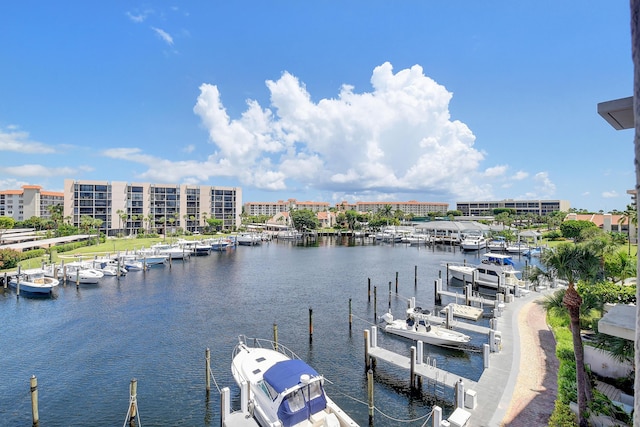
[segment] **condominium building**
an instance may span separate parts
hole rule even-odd
[[[242,189],[238,187],[227,187],[116,182],[98,181],[83,181],[65,180],[64,191],[64,217],[70,217],[73,225],[81,227],[82,217],[86,216],[103,221],[99,229],[109,235],[115,235],[120,232],[131,235],[138,230],[153,230],[163,234],[172,232],[180,228],[191,232],[198,231],[205,225],[208,218],[223,220],[222,229],[233,230],[241,225]]]
[[[445,215],[449,207],[447,203],[433,202],[419,202],[415,201],[397,202],[362,202],[350,203],[343,201],[334,206],[337,211],[353,210],[364,213],[368,212],[373,213],[386,210],[389,205],[391,208],[391,212],[400,211],[407,215],[411,214],[415,217],[425,217],[433,212]],[[245,214],[250,216],[267,215],[272,217],[282,212],[288,212],[295,210],[307,209],[317,213],[329,211],[331,207],[328,202],[297,201],[296,199],[288,199],[287,201],[267,202],[248,202],[244,204],[244,208]]]
[[[475,216],[492,215],[494,209],[514,209],[517,215],[531,214],[538,215],[545,215],[553,212],[560,211],[567,212],[570,208],[570,202],[565,200],[520,200],[506,199],[499,201],[474,201],[456,202],[457,210],[461,211],[464,216]]]
[[[62,205],[64,201],[64,193],[60,192],[55,192],[42,190],[42,186],[32,185],[23,185],[20,190],[8,190],[0,191],[0,216],[12,217],[15,221],[21,221],[36,217],[48,219],[52,216],[49,207],[53,205]]]
[[[244,204],[244,211],[247,216],[257,216],[266,215],[272,217],[282,212],[289,212],[293,210],[300,210],[307,209],[316,212],[321,212],[328,211],[331,205],[327,202],[298,201],[295,199],[289,199],[285,201],[280,200],[276,202],[248,202]]]
[[[359,212],[366,212],[375,213],[386,210],[389,206],[392,213],[399,211],[406,215],[412,215],[415,217],[427,217],[431,213],[435,213],[445,215],[448,210],[448,203],[436,202],[420,202],[411,200],[413,201],[399,202],[394,202],[390,201],[384,202],[356,202],[355,206],[355,210]]]

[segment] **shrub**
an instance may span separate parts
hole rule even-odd
[[[10,249],[0,249],[0,269],[9,269],[16,268],[21,258],[21,253],[17,251]]]
[[[562,232],[555,230],[543,234],[542,237],[544,239],[554,241],[559,240],[563,240]]]
[[[576,415],[572,412],[568,404],[565,404],[557,400],[555,404],[554,410],[549,420],[549,426],[558,427],[573,427],[577,426],[577,419]]]
[[[557,399],[563,403],[568,405],[571,402],[577,402],[576,370],[575,361],[569,361],[565,360],[560,362],[558,373],[558,388]]]
[[[33,249],[35,250],[31,250],[24,252],[21,253],[21,260],[23,260],[35,258],[40,257],[45,255],[46,251],[45,249]]]

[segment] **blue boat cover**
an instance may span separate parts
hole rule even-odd
[[[292,360],[282,361],[277,363],[267,370],[263,375],[264,379],[270,384],[277,393],[280,393],[286,389],[299,384],[301,375],[306,374],[313,378],[313,377],[318,376],[317,372],[303,361],[298,359],[294,359]]]

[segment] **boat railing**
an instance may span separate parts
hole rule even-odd
[[[235,356],[240,349],[239,348],[241,344],[252,347],[265,348],[277,351],[283,354],[291,359],[301,359],[297,354],[287,347],[275,341],[270,340],[266,339],[256,338],[249,338],[243,335],[238,336],[239,341],[239,345],[234,348],[233,356]]]

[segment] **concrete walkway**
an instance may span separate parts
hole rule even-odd
[[[547,424],[555,405],[557,382],[558,361],[555,355],[555,338],[546,323],[546,314],[540,303],[546,296],[558,289],[547,289],[541,292],[532,292],[507,304],[498,321],[498,329],[502,335],[502,351],[490,355],[490,367],[484,371],[476,385],[477,399],[477,407],[470,411],[472,415],[467,427],[527,427]]]
[[[547,425],[549,418],[553,412],[557,393],[557,374],[559,363],[555,353],[555,338],[546,323],[546,313],[538,300],[529,303],[522,308],[518,316],[518,329],[520,333],[520,357],[517,381],[511,397],[510,405],[502,421],[502,426],[517,427],[527,427],[535,425]]]

